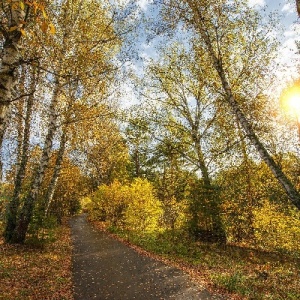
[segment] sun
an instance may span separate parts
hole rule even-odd
[[[294,118],[296,117],[299,122],[300,118],[300,80],[298,80],[291,86],[285,89],[282,93],[280,99],[281,105],[284,111],[289,115]]]
[[[294,113],[299,113],[300,111],[300,94],[292,94],[288,99],[288,106],[290,110],[296,112]]]

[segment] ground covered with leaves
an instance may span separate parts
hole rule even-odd
[[[70,229],[66,226],[62,226],[57,228],[51,232],[51,236],[46,236],[42,240],[30,240],[24,245],[15,245],[5,244],[2,238],[0,240],[0,299],[7,300],[32,300],[48,300],[69,300],[73,299],[72,279],[71,268],[71,256],[72,252],[70,234]]]
[[[300,259],[297,253],[291,254],[285,254],[273,252],[269,252],[235,245],[220,245],[216,243],[206,243],[198,241],[192,241],[182,235],[174,233],[173,234],[167,233],[158,235],[144,234],[139,234],[131,232],[127,232],[114,228],[106,229],[102,222],[94,222],[95,226],[102,230],[109,230],[113,235],[145,255],[149,255],[180,268],[191,275],[194,279],[204,285],[211,291],[220,293],[225,295],[230,299],[241,299],[262,300],[269,299],[284,300],[288,299],[292,300],[296,300],[300,299]]]

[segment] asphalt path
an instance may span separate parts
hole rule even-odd
[[[140,254],[122,243],[116,240],[104,232],[96,229],[87,222],[85,214],[73,218],[70,222],[74,249],[73,254],[73,277],[75,296],[75,300],[101,299],[118,300],[133,300],[131,299],[146,300],[173,299],[180,300],[199,299],[203,300],[214,299],[221,299],[220,297],[211,295],[208,291],[192,282],[189,276],[182,271],[173,267],[168,266],[161,262]]]

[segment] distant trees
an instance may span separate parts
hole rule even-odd
[[[150,64],[148,71],[152,89],[148,92],[160,95],[151,101],[156,101],[155,110],[156,117],[154,121],[162,133],[159,137],[157,133],[156,138],[161,140],[162,147],[166,148],[164,155],[167,158],[169,169],[174,163],[173,157],[177,156],[182,158],[186,165],[196,171],[200,171],[202,180],[198,182],[201,185],[203,206],[205,206],[206,212],[202,217],[207,217],[207,225],[205,229],[202,228],[202,234],[210,235],[220,240],[226,239],[219,212],[219,203],[217,189],[213,185],[210,167],[210,162],[214,146],[210,140],[210,136],[213,134],[218,107],[214,106],[216,99],[213,89],[205,84],[205,81],[209,81],[209,75],[207,72],[206,62],[195,64],[196,58],[191,51],[187,52],[179,45],[175,44],[173,47],[165,49],[162,53],[164,59],[157,63]],[[194,222],[192,229],[196,235],[201,233],[201,229],[197,228],[199,211],[193,211],[194,217]]]

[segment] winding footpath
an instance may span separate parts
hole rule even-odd
[[[105,233],[94,228],[87,221],[85,215],[75,216],[71,221],[71,229],[74,248],[73,259],[73,275],[75,295],[75,300],[82,300],[95,299],[102,300],[106,299],[113,300],[150,300],[171,299],[182,300],[197,299],[201,300],[216,299],[223,299],[219,297],[210,295],[208,291],[194,284],[189,277],[182,271],[173,267],[168,266],[163,263],[142,255],[118,241],[109,236]]]

